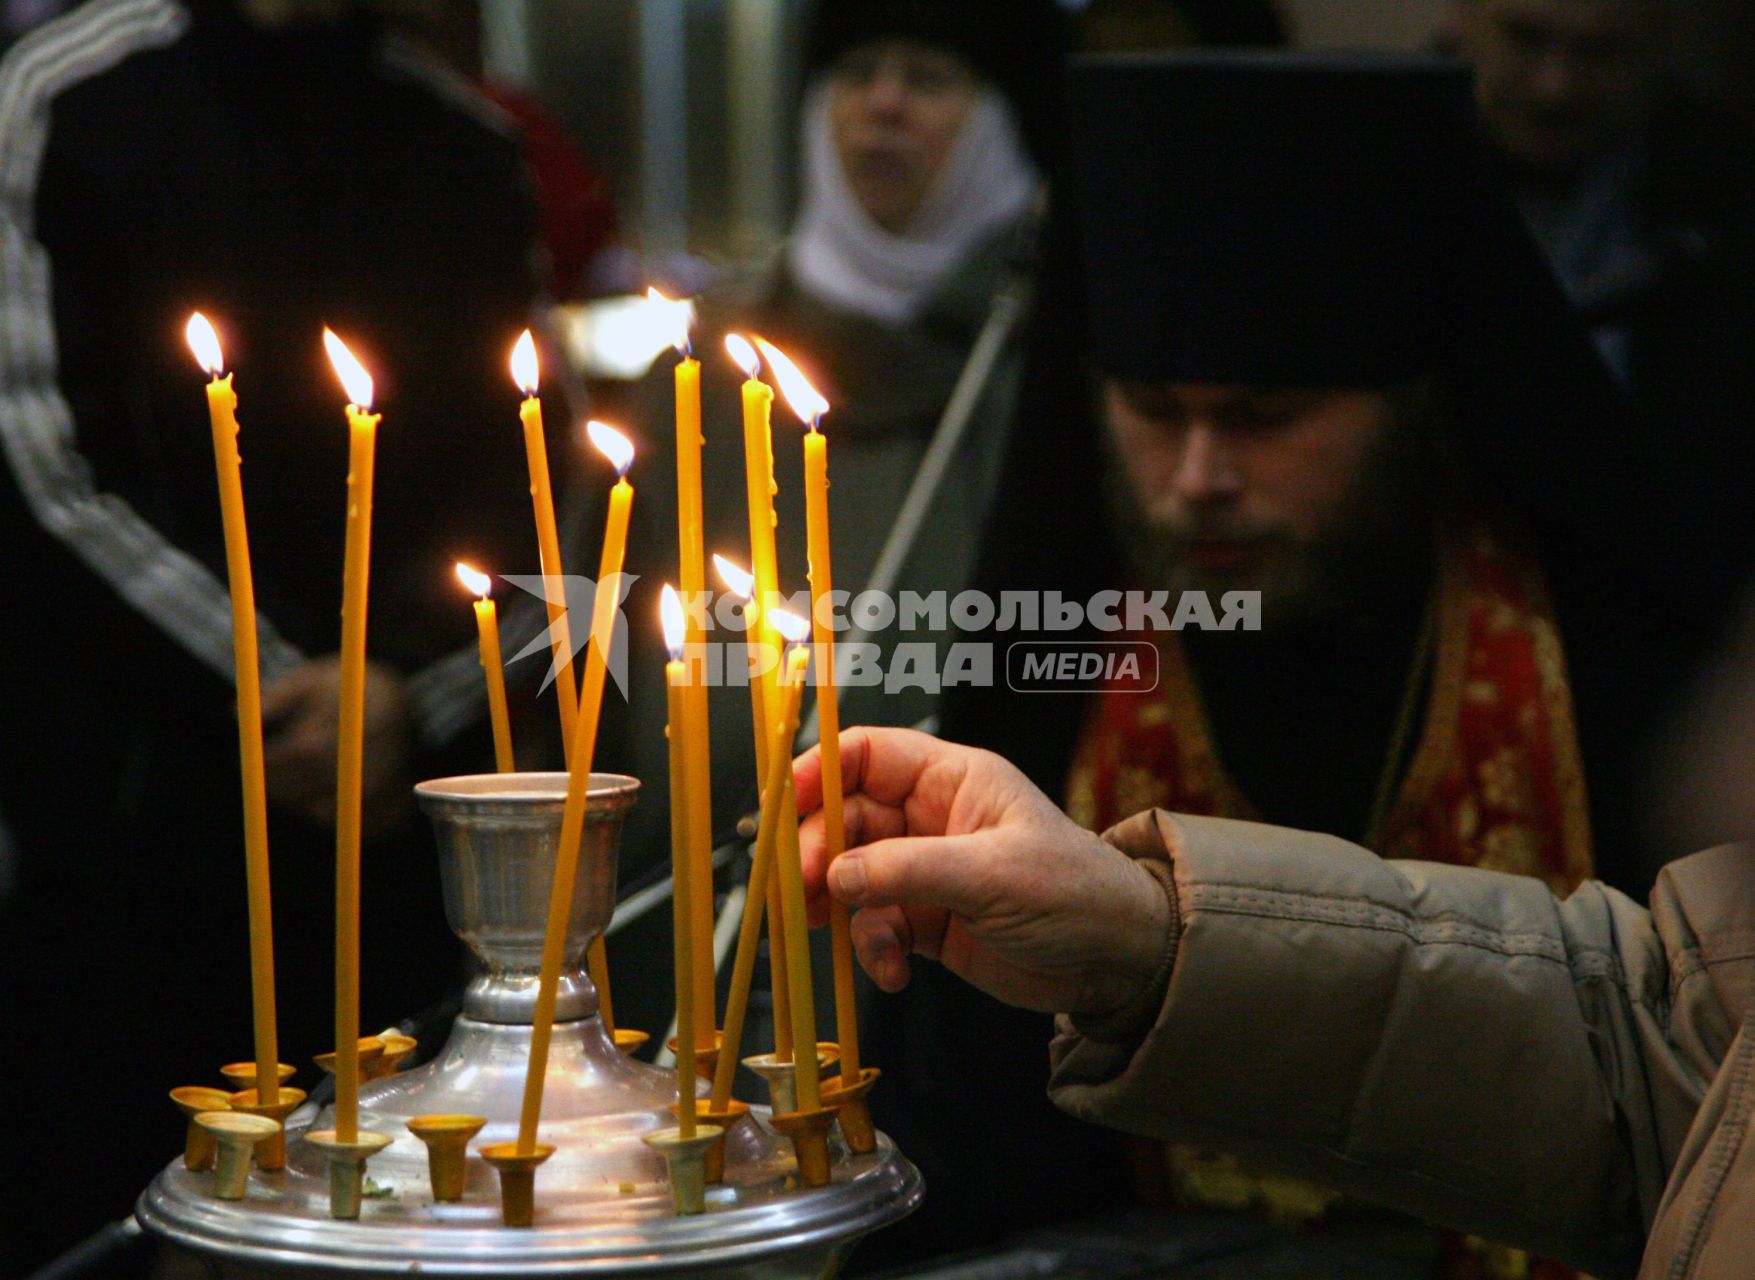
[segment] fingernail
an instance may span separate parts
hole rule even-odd
[[[866,874],[862,858],[856,855],[843,854],[831,865],[830,872],[835,892],[844,899],[859,898],[866,890]]]

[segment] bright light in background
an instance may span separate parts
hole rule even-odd
[[[585,376],[616,381],[635,381],[645,376],[659,355],[686,340],[695,317],[695,304],[690,300],[672,300],[661,296],[620,296],[558,309],[570,359]]]

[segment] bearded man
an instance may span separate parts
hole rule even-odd
[[[945,735],[1006,752],[1086,825],[1100,829],[1143,808],[1269,821],[1347,836],[1384,855],[1518,871],[1563,892],[1595,872],[1580,742],[1555,600],[1533,549],[1600,502],[1582,455],[1571,513],[1529,503],[1528,441],[1549,432],[1566,441],[1587,422],[1619,446],[1615,390],[1510,206],[1493,187],[1471,131],[1468,78],[1456,66],[1430,62],[1186,53],[1165,58],[1093,60],[1076,71],[1072,104],[1087,331],[1079,343],[1045,342],[1023,398],[1041,417],[1020,424],[980,577],[990,594],[1032,588],[1086,601],[1098,590],[1161,592],[1259,592],[1260,629],[1048,635],[1061,643],[1124,638],[1157,652],[1158,677],[1028,697],[1001,687],[961,695],[946,708]],[[1182,1150],[1122,1149],[1053,1116],[1039,1100],[1043,1022],[967,996],[935,969],[870,1014],[886,1075],[879,1120],[971,1216],[1014,1194],[1040,1207],[1045,1177],[1064,1187],[1055,1210],[1100,1197],[1266,1209],[1280,1221],[1324,1217],[1330,1196]],[[1417,1226],[1355,1216],[1349,1206],[1296,1244],[1301,1262],[1344,1271],[1376,1267],[1390,1237],[1430,1268],[1448,1254],[1455,1275],[1485,1264],[1473,1246]],[[1027,1169],[1012,1191],[960,1164],[975,1150],[985,1168]],[[1563,611],[1585,618],[1593,594],[1568,581]],[[1083,372],[1053,355],[1072,346],[1088,356]],[[1592,742],[1616,722],[1592,708]],[[1614,559],[1614,539],[1602,531],[1598,559]],[[1066,429],[1096,417],[1092,439]],[[1055,1150],[1051,1173],[1029,1151]]]

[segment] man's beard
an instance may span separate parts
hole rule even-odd
[[[1104,448],[1104,491],[1109,521],[1133,586],[1169,591],[1172,611],[1182,592],[1205,592],[1218,610],[1220,596],[1229,591],[1260,591],[1262,627],[1269,632],[1378,611],[1384,593],[1405,590],[1410,579],[1423,576],[1429,563],[1431,531],[1447,492],[1432,444],[1428,400],[1420,396],[1418,406],[1398,394],[1380,439],[1364,460],[1354,483],[1316,535],[1302,541],[1281,523],[1221,515],[1164,520],[1144,513],[1112,448]],[[1238,568],[1201,565],[1199,547],[1217,542],[1245,549],[1248,563]]]

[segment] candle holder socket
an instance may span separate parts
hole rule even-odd
[[[679,1128],[662,1130],[644,1135],[642,1140],[665,1158],[675,1211],[680,1216],[702,1214],[705,1209],[705,1188],[707,1183],[705,1161],[708,1150],[723,1141],[725,1131],[714,1125],[699,1125],[694,1136],[684,1137]]]
[[[206,1086],[185,1086],[171,1090],[169,1096],[187,1122],[183,1158],[184,1167],[191,1171],[206,1171],[213,1167],[217,1145],[213,1135],[196,1123],[196,1117],[203,1113],[229,1110],[231,1095],[228,1091]]]
[[[359,1081],[363,1082],[377,1078],[377,1068],[385,1049],[384,1043],[379,1036],[366,1036],[359,1039],[357,1052]],[[334,1076],[337,1052],[331,1051],[314,1056],[314,1062],[325,1075]]]
[[[417,1116],[407,1121],[407,1127],[427,1148],[431,1190],[435,1202],[453,1202],[461,1199],[464,1191],[468,1144],[488,1122],[485,1116],[460,1113],[443,1113]]]
[[[258,1167],[266,1171],[273,1171],[283,1169],[286,1163],[286,1150],[284,1122],[306,1099],[306,1092],[295,1088],[283,1087],[279,1089],[279,1102],[267,1105],[257,1104],[255,1088],[242,1090],[232,1095],[230,1105],[234,1112],[264,1117],[277,1122],[277,1131],[258,1148],[256,1158]]]
[[[613,1033],[613,1041],[617,1050],[624,1054],[634,1054],[650,1040],[650,1036],[647,1032],[622,1028],[617,1028]]]
[[[481,1147],[478,1152],[499,1174],[501,1191],[502,1219],[507,1227],[530,1227],[534,1220],[534,1181],[536,1169],[553,1154],[556,1148],[551,1144],[535,1143],[530,1153],[520,1153],[517,1142],[504,1142]]]
[[[771,1111],[776,1115],[798,1111],[796,1087],[796,1061],[792,1059],[781,1059],[777,1054],[769,1053],[743,1058],[743,1064],[765,1081],[769,1091]],[[819,1072],[831,1064],[835,1057],[825,1052],[825,1046],[819,1045],[818,1060]]]
[[[393,1031],[380,1032],[376,1038],[381,1042],[382,1050],[368,1074],[362,1063],[362,1080],[373,1080],[386,1078],[397,1073],[406,1059],[413,1054],[418,1045],[416,1038]]]
[[[809,1187],[821,1187],[829,1184],[831,1176],[828,1136],[836,1116],[834,1109],[825,1107],[810,1111],[796,1111],[786,1114],[775,1113],[771,1117],[772,1127],[792,1140],[800,1184]]]
[[[229,1063],[219,1068],[219,1074],[225,1082],[229,1092],[235,1092],[255,1087],[257,1083],[256,1063],[252,1060]],[[280,1062],[277,1066],[279,1079],[277,1083],[283,1085],[296,1074],[296,1066]]]
[[[719,1055],[723,1040],[722,1033],[718,1030],[711,1032],[711,1044],[704,1046],[698,1044],[695,1053],[695,1070],[698,1077],[710,1083],[714,1080]],[[674,1057],[678,1048],[678,1037],[672,1037],[666,1043]]]
[[[857,1154],[867,1154],[876,1149],[876,1132],[871,1117],[868,1098],[881,1073],[878,1068],[866,1067],[861,1069],[859,1081],[850,1082],[839,1079],[824,1082],[821,1092],[823,1106],[837,1110],[843,1138],[850,1152]]]
[[[392,1140],[390,1135],[361,1130],[354,1141],[345,1143],[333,1129],[305,1133],[305,1141],[323,1153],[328,1160],[330,1213],[332,1219],[348,1221],[359,1219],[365,1167],[370,1158],[388,1146]]]
[[[224,1200],[242,1200],[246,1194],[252,1154],[258,1144],[283,1132],[281,1121],[232,1110],[199,1113],[195,1119],[196,1124],[213,1136],[217,1144],[213,1190],[215,1197]]]
[[[716,1127],[721,1131],[720,1136],[703,1154],[705,1183],[711,1185],[723,1183],[726,1160],[727,1138],[733,1130],[749,1113],[749,1105],[731,1098],[723,1110],[713,1109],[707,1099],[702,1099],[696,1111],[698,1122]],[[672,1105],[673,1114],[680,1110],[679,1106]]]

